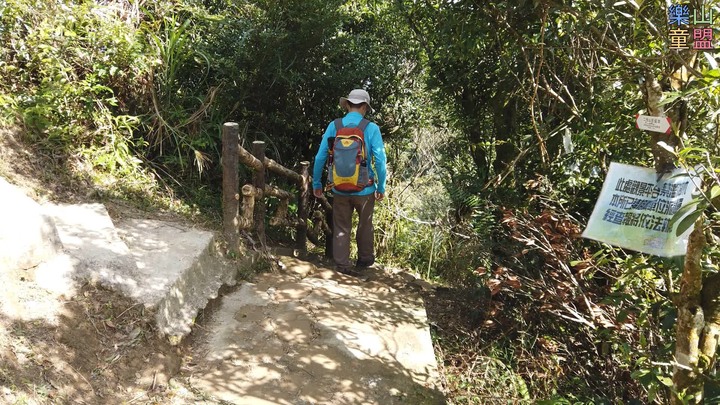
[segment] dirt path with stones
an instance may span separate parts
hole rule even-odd
[[[280,260],[283,271],[261,275],[252,283],[245,283],[235,292],[224,297],[220,306],[207,324],[194,355],[195,363],[188,379],[193,389],[212,402],[220,401],[235,404],[290,404],[294,405],[319,404],[445,404],[444,396],[436,389],[438,374],[423,301],[415,291],[394,288],[383,281],[380,269],[371,274],[370,280],[363,281],[289,257]]]

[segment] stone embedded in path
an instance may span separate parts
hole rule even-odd
[[[304,278],[292,273],[261,274],[253,283],[245,283],[238,291],[223,298],[222,304],[207,327],[210,332],[207,343],[199,352],[201,368],[193,373],[190,383],[210,396],[235,404],[273,403],[278,404],[444,404],[443,395],[435,388],[438,382],[437,367],[422,299],[410,292],[399,291],[372,283],[362,283],[352,278],[321,268]]]

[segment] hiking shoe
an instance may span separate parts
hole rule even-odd
[[[365,281],[367,277],[359,271],[355,269],[349,268],[337,268],[336,270],[340,273],[360,279]]]
[[[367,268],[371,266],[375,263],[374,260],[367,262],[358,259],[355,265],[356,268],[361,269]]]
[[[360,274],[355,269],[351,268],[346,268],[336,267],[336,271],[343,274],[354,276]]]

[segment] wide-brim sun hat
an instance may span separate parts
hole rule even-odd
[[[349,110],[348,102],[354,104],[359,104],[366,103],[369,111],[373,111],[370,102],[370,97],[368,92],[362,89],[353,89],[347,97],[340,97],[340,106],[346,110]]]

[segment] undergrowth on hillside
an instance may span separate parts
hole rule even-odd
[[[459,290],[441,288],[427,298],[436,348],[445,376],[445,386],[455,404],[499,404],[506,403],[581,404],[640,403],[644,397],[662,402],[667,400],[667,383],[672,369],[666,360],[670,354],[669,339],[673,331],[674,313],[668,299],[668,273],[677,272],[677,265],[623,254],[610,247],[591,256],[578,238],[579,225],[564,212],[547,206],[540,214],[499,209],[501,226],[495,230],[492,240],[492,264],[473,269],[476,286]]]
[[[157,93],[172,93],[173,79],[168,70],[182,66],[183,61],[157,47],[172,47],[172,38],[159,39],[153,30],[152,18],[164,19],[166,30],[182,32],[183,26],[171,16],[153,14],[134,3],[11,1],[3,2],[0,12],[0,34],[4,50],[0,59],[0,125],[12,128],[41,155],[47,156],[45,164],[53,164],[67,174],[66,188],[89,184],[101,198],[119,198],[133,201],[140,206],[168,209],[190,216],[198,216],[201,210],[212,219],[219,204],[202,177],[174,171],[168,166],[152,156],[164,139],[153,136],[153,123],[160,121],[170,125],[159,110]],[[194,157],[201,174],[209,158],[206,153],[176,144],[176,149]],[[177,99],[164,98],[165,105],[180,105]],[[196,121],[203,115],[199,113],[188,124]],[[190,44],[179,44],[185,50]],[[184,157],[176,161],[182,163],[186,161]]]

